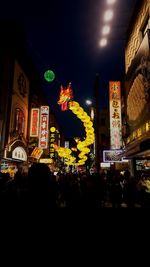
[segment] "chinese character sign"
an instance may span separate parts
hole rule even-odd
[[[43,150],[37,147],[36,146],[32,152],[31,157],[38,159],[40,158],[43,152]]]
[[[31,110],[31,114],[30,129],[30,137],[38,137],[39,123],[39,109],[37,108],[32,108]]]
[[[50,130],[50,158],[54,159],[55,157],[54,143],[56,142],[56,128],[55,127],[51,127]]]
[[[110,137],[111,149],[120,149],[122,145],[122,132],[121,111],[121,98],[120,85],[120,81],[110,81],[109,84],[109,97],[110,115]]]
[[[48,145],[48,132],[49,124],[48,126],[49,122],[49,107],[47,106],[41,106],[40,113],[40,123],[39,138],[39,147],[42,149],[47,149]]]

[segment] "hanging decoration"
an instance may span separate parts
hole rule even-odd
[[[61,110],[63,111],[68,110],[68,106],[69,100],[70,102],[73,98],[73,95],[71,87],[71,83],[70,82],[67,88],[66,88],[61,85],[60,95],[59,96],[59,101],[57,102],[60,106],[61,104]]]
[[[84,165],[86,160],[87,160],[87,155],[90,151],[90,150],[89,146],[94,143],[95,137],[93,125],[93,123],[91,119],[79,104],[78,102],[74,101],[73,100],[73,96],[71,87],[71,83],[69,83],[69,85],[66,89],[61,86],[60,97],[58,103],[61,107],[63,111],[68,109],[72,111],[82,122],[85,128],[86,135],[85,140],[81,141],[80,139],[75,139],[75,140],[77,144],[77,150],[79,151],[79,155],[78,156],[79,160],[77,162],[75,156],[72,156],[72,150],[68,148],[61,147],[57,145],[54,144],[54,148],[57,152],[59,156],[65,158],[65,163],[68,165],[73,165],[75,166]]]
[[[53,71],[51,70],[47,70],[46,72],[45,70],[44,77],[47,82],[51,82],[55,79],[55,75]]]

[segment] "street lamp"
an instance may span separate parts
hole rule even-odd
[[[89,99],[88,99],[85,101],[86,105],[90,107],[90,116],[93,123],[94,120],[94,113],[95,113],[92,101]]]
[[[107,39],[106,38],[102,38],[100,41],[99,45],[101,46],[99,47],[105,47],[107,44]]]
[[[114,15],[113,9],[111,8],[110,8],[106,10],[104,14],[104,22],[106,22],[106,23],[112,20],[112,19]],[[110,26],[108,25],[104,25],[102,29],[102,36],[106,36],[107,35],[110,33]],[[107,39],[103,37],[103,39],[102,37],[99,43],[100,47],[105,47],[107,44]],[[115,5],[116,0],[107,0],[107,5],[111,6],[109,7],[113,6],[114,3]]]
[[[110,10],[107,10],[104,15],[104,21],[108,21],[107,22],[111,20],[113,17],[113,12],[110,8]]]
[[[115,0],[107,0],[107,4],[109,4],[110,5],[115,3],[117,1]]]
[[[109,34],[110,32],[110,26],[108,25],[104,25],[106,26],[103,26],[102,30],[102,34],[105,35]]]
[[[92,101],[88,99],[87,98],[86,103],[88,106],[92,105]]]
[[[90,144],[90,154],[88,154],[88,163],[87,163],[88,165],[86,166],[87,172],[90,172],[91,167],[93,166],[94,160],[96,155],[95,154],[96,150],[95,152],[95,141],[96,143],[95,139],[94,142],[91,146]],[[89,99],[88,98],[85,102],[88,107],[89,107],[90,111],[90,117],[92,122],[94,123],[95,115],[95,107],[93,106],[93,102]]]
[[[95,158],[95,162],[96,172],[99,173],[100,171],[100,147],[99,130],[99,75],[97,72],[94,85],[94,92],[95,104],[93,110],[94,114],[93,119],[91,118],[94,123],[95,133],[95,141],[93,147]],[[91,106],[91,110],[92,112],[92,108]],[[87,101],[86,102],[87,104]],[[88,102],[89,104],[89,101]]]

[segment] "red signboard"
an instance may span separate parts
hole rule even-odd
[[[30,129],[30,137],[38,137],[39,123],[39,108],[32,108],[31,110],[31,114]]]
[[[40,113],[40,122],[39,137],[39,147],[43,149],[47,149],[48,145],[48,132],[49,124],[48,126],[49,122],[49,107],[47,106],[41,106]]]

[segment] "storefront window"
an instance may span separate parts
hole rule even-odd
[[[146,170],[150,170],[150,159],[148,160],[149,159],[145,159],[143,160],[136,160],[136,170],[139,171],[144,170],[142,171]]]

